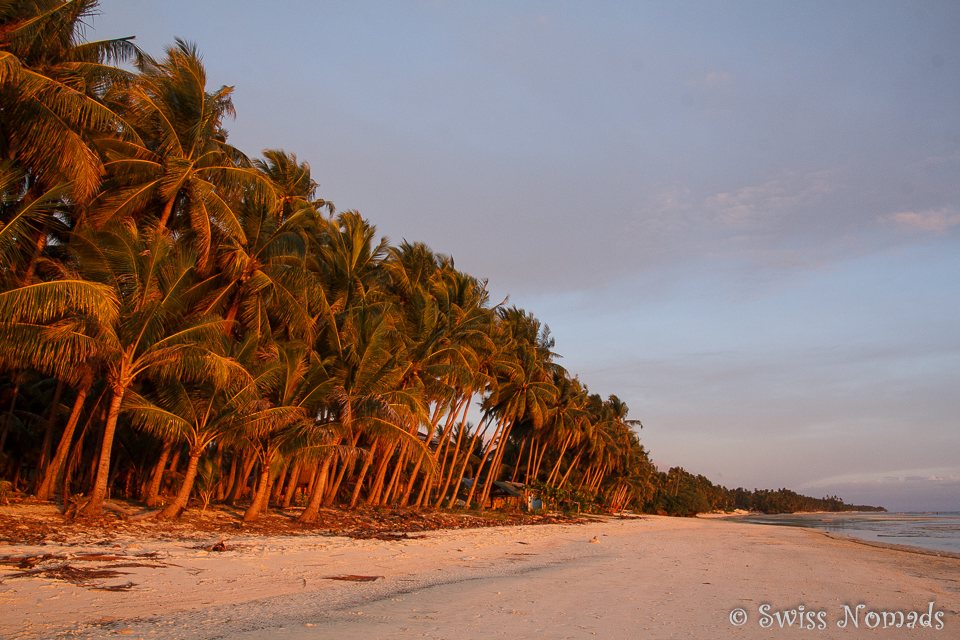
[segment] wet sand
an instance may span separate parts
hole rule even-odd
[[[2,555],[100,553],[120,557],[112,565],[147,564],[116,569],[128,573],[95,583],[102,587],[126,585],[129,590],[103,592],[41,576],[10,579],[16,567],[2,566],[0,636],[25,638],[72,637],[304,639],[540,637],[555,638],[738,638],[821,637],[960,638],[960,560],[867,545],[814,530],[746,524],[716,519],[645,518],[581,524],[428,532],[421,538],[399,541],[356,540],[334,537],[238,537],[226,539],[227,552],[197,550],[197,541],[116,539],[110,545],[74,546],[0,547]],[[926,614],[933,601],[932,627],[907,628],[909,613]],[[905,614],[902,628],[884,627],[883,612]],[[858,625],[836,626],[845,619],[845,605],[858,614]],[[747,619],[741,625],[730,622],[733,610],[742,609]],[[377,577],[370,581],[330,580],[342,576]],[[794,617],[800,606],[813,616]],[[785,628],[772,616],[779,612]],[[770,605],[765,618],[760,605]]]

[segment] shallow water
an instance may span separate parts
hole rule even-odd
[[[839,513],[789,514],[746,516],[737,519],[738,521],[773,525],[815,528],[872,541],[908,545],[942,551],[960,553],[960,512],[919,513],[910,512],[906,513]]]

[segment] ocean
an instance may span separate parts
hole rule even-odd
[[[815,528],[872,541],[906,545],[941,551],[960,553],[960,512],[947,512],[931,513],[908,512],[904,513],[836,513],[753,515],[738,517],[737,521],[771,525]]]

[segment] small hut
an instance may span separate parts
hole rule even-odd
[[[482,507],[488,509],[499,509],[505,507],[536,509],[542,508],[538,503],[535,507],[531,502],[540,503],[539,499],[531,497],[524,484],[504,481],[493,481],[487,498]],[[458,497],[465,500],[476,479],[464,478],[461,482],[461,488],[462,494]],[[481,479],[481,486],[484,481]]]

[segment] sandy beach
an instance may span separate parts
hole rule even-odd
[[[7,638],[78,637],[300,639],[341,638],[478,638],[482,637],[615,638],[774,638],[813,630],[816,637],[960,638],[960,559],[871,546],[814,530],[744,524],[720,519],[686,519],[647,516],[637,519],[606,519],[580,525],[545,525],[429,532],[408,540],[386,541],[320,536],[233,536],[223,540],[225,551],[208,550],[219,538],[140,539],[119,535],[83,543],[0,546],[4,557],[54,556],[45,562],[114,570],[123,573],[91,580],[84,586],[60,580],[50,574],[15,577],[24,570],[8,564],[2,567],[0,635]],[[904,612],[903,626],[884,629],[883,612]],[[846,618],[845,605],[858,616],[858,626],[837,627]],[[920,625],[933,602],[929,628]],[[915,628],[907,629],[910,612],[917,612]]]

